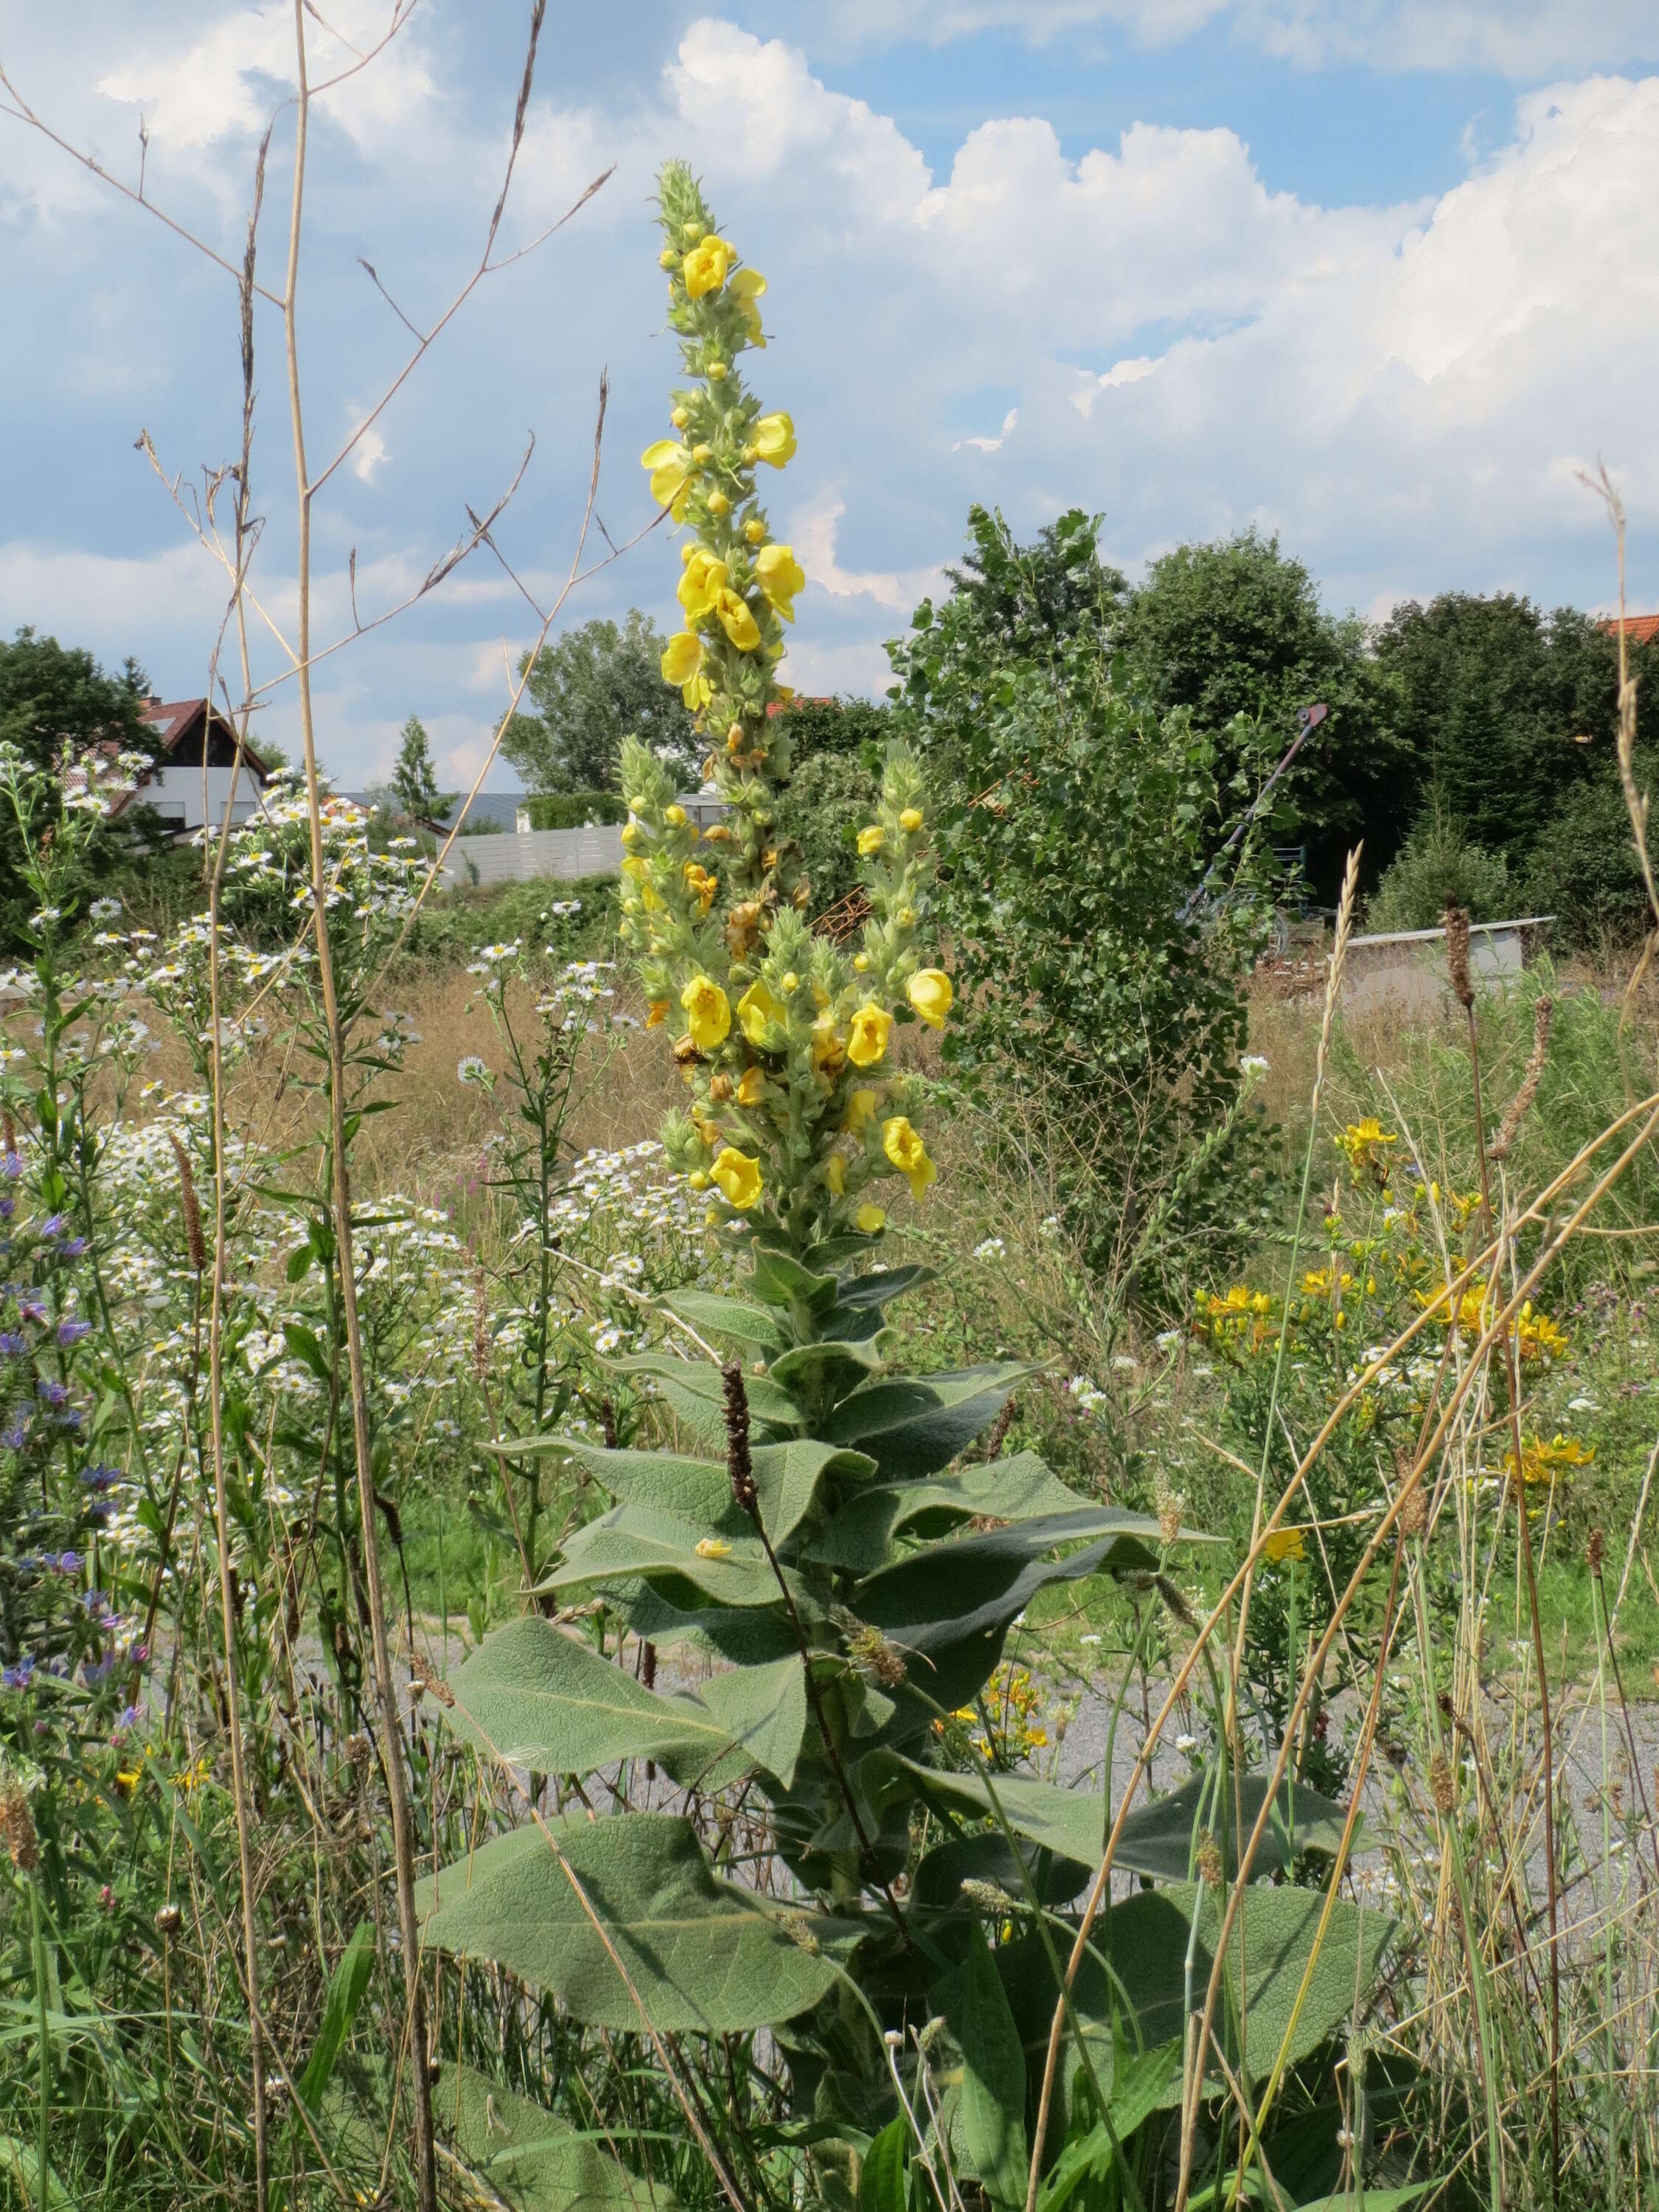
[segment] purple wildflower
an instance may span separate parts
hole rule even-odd
[[[37,1383],[38,1395],[47,1406],[54,1407],[63,1407],[67,1401],[69,1394],[66,1385],[53,1380],[41,1379]]]
[[[40,1226],[39,1233],[42,1238],[57,1238],[63,1234],[66,1225],[65,1217],[60,1213],[56,1213],[48,1218]]]
[[[92,1323],[83,1319],[67,1318],[58,1323],[57,1336],[59,1345],[65,1347],[72,1346],[91,1333]]]

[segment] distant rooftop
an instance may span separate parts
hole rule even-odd
[[[1630,643],[1646,646],[1659,636],[1659,612],[1639,615],[1626,615],[1623,625],[1626,635]],[[1616,638],[1621,624],[1616,617],[1602,620],[1601,626],[1606,633]]]

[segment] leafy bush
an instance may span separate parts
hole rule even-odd
[[[1103,623],[1072,603],[1064,627],[1048,627],[1042,610],[1060,595],[1046,572],[1058,567],[1085,591],[1095,557],[1092,520],[1069,514],[1040,549],[1017,548],[1001,520],[974,511],[975,575],[938,609],[924,603],[905,641],[890,648],[902,684],[900,714],[947,799],[939,824],[943,897],[965,988],[967,1018],[945,1049],[969,1079],[994,1062],[1037,1099],[1074,1158],[1073,1200],[1097,1259],[1124,1266],[1195,1143],[1225,1124],[1238,1099],[1245,1022],[1241,981],[1261,937],[1263,909],[1249,896],[1200,895],[1224,814],[1212,742],[1183,708],[1165,714],[1133,689],[1103,644]]]
[[[857,835],[871,819],[880,799],[879,766],[872,767],[863,754],[825,750],[811,753],[794,769],[792,778],[792,809],[811,887],[811,911],[821,915],[846,897],[858,882]]]
[[[1534,843],[1527,865],[1524,902],[1529,912],[1555,915],[1560,940],[1569,945],[1599,951],[1638,942],[1652,922],[1645,884],[1622,789],[1610,775],[1572,792],[1559,804]],[[1656,763],[1650,757],[1638,763],[1638,788],[1652,789]]]
[[[604,790],[567,792],[538,792],[526,794],[522,805],[533,831],[580,828],[589,823],[619,824],[626,821],[628,808],[619,792]]]
[[[1383,876],[1366,910],[1366,928],[1374,934],[1439,927],[1449,902],[1455,900],[1476,921],[1508,919],[1515,897],[1505,858],[1470,842],[1459,824],[1436,808],[1420,816],[1401,849]]]

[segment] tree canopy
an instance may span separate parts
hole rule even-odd
[[[438,823],[446,819],[459,794],[439,790],[427,731],[417,715],[410,715],[401,731],[399,751],[389,785],[391,799],[404,813],[418,820]]]
[[[632,608],[621,628],[607,617],[590,621],[520,662],[531,708],[512,717],[502,740],[502,753],[520,770],[531,792],[615,789],[621,741],[631,734],[672,764],[674,773],[695,783],[702,750],[679,692],[664,681],[659,663],[665,642],[647,614]]]

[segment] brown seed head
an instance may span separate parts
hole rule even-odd
[[[1469,921],[1468,915],[1455,900],[1446,906],[1444,921],[1447,940],[1448,966],[1452,991],[1466,1011],[1474,1006],[1474,992],[1469,967]]]
[[[750,1450],[750,1415],[741,1364],[734,1361],[724,1367],[725,1414],[727,1439],[728,1473],[733,1498],[741,1510],[758,1522],[758,1501]]]
[[[181,1210],[191,1269],[199,1276],[205,1272],[209,1261],[200,1210],[189,1158],[176,1132],[169,1131],[169,1140],[175,1159],[180,1188]]]
[[[1178,1540],[1186,1502],[1183,1493],[1170,1490],[1160,1479],[1155,1492],[1155,1507],[1162,1540],[1166,1545]]]
[[[0,1838],[3,1840],[15,1868],[21,1873],[31,1873],[40,1863],[38,1836],[25,1790],[15,1781],[8,1784],[0,1795]]]
[[[176,1903],[169,1901],[159,1907],[155,1916],[155,1925],[164,1939],[170,1939],[177,1934],[182,1924],[182,1911]]]
[[[1585,1548],[1586,1563],[1593,1577],[1599,1577],[1602,1572],[1605,1548],[1603,1532],[1598,1528],[1591,1530],[1587,1540]]]
[[[1429,1773],[1431,1794],[1437,1812],[1449,1816],[1454,1809],[1456,1800],[1455,1783],[1452,1768],[1443,1752],[1437,1750],[1431,1760]]]
[[[1429,1512],[1427,1494],[1420,1478],[1413,1478],[1411,1486],[1402,1500],[1396,1524],[1401,1534],[1407,1538],[1422,1536],[1428,1527]]]
[[[1206,1831],[1199,1840],[1195,1854],[1195,1866],[1200,1880],[1212,1887],[1220,1887],[1224,1881],[1224,1863],[1219,1843],[1213,1832]]]

